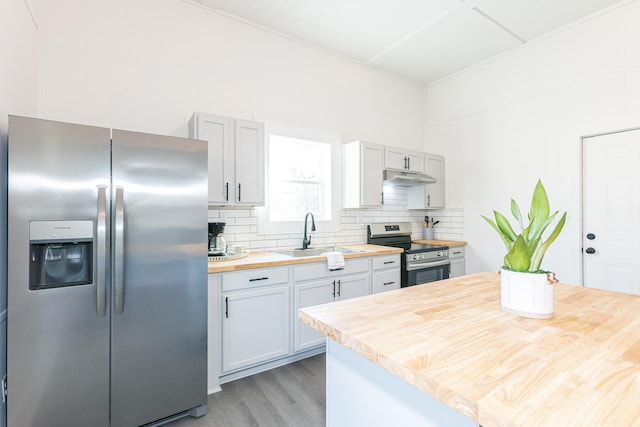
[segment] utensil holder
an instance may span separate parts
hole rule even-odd
[[[425,227],[427,228],[423,228],[423,239],[426,240],[433,240],[434,238],[434,229],[431,227]]]

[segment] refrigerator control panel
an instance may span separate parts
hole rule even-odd
[[[39,241],[63,240],[72,239],[78,239],[80,240],[93,239],[93,221],[30,221],[30,242]]]

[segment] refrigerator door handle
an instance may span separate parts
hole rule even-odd
[[[116,314],[122,314],[124,310],[124,249],[123,245],[124,231],[124,189],[121,187],[116,188],[115,213],[115,241],[114,245],[115,249],[114,262],[115,296],[115,310]]]
[[[95,273],[96,293],[96,309],[98,317],[106,315],[106,247],[107,243],[106,236],[106,186],[98,186],[97,213],[96,236],[96,269]]]

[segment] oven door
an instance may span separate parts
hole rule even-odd
[[[432,261],[423,263],[410,264],[405,267],[405,277],[403,278],[401,286],[405,287],[417,285],[425,283],[432,282],[449,278],[450,270],[450,261],[447,259],[445,260]]]

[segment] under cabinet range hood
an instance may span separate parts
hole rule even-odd
[[[384,185],[397,186],[403,186],[407,187],[435,183],[437,180],[431,176],[421,173],[388,170],[384,170]]]

